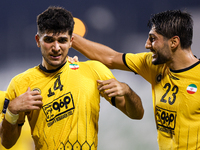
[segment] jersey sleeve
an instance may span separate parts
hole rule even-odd
[[[19,75],[14,77],[11,81],[7,89],[5,96],[5,98],[9,100],[10,101],[11,101],[22,94],[26,92],[28,86],[27,83],[20,74]],[[24,123],[25,119],[25,114],[26,113],[23,112],[19,113],[18,125],[19,123],[20,125]]]
[[[108,69],[105,65],[100,62],[96,61],[89,61],[90,63],[90,65],[92,69],[95,73],[94,73],[96,77],[97,80],[103,80],[116,79],[110,70],[111,69]],[[104,96],[104,97],[108,102],[114,106],[115,106],[115,99],[114,97],[110,97]]]
[[[123,54],[123,61],[126,66],[131,70],[137,74],[141,75],[141,76],[149,82],[151,83],[152,81],[152,75],[153,77],[152,73],[155,71],[151,71],[157,68],[153,66],[152,63],[152,53],[150,52],[148,53],[139,53],[135,54],[131,53]]]

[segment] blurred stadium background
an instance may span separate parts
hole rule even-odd
[[[163,1],[157,0],[142,0],[138,1],[130,0],[100,0],[75,0],[71,1],[67,0],[50,0],[46,1],[42,0],[23,0],[17,1],[9,0],[3,1],[0,1],[0,59],[0,90],[5,90],[9,83],[12,77],[25,70],[41,63],[41,57],[40,50],[37,48],[34,37],[36,33],[36,16],[43,11],[49,6],[61,6],[72,12],[73,16],[81,19],[87,25],[87,31],[86,38],[107,45],[120,52],[133,52],[133,53],[146,51],[144,46],[148,33],[147,22],[151,14],[171,9],[176,9],[187,10],[192,14],[194,21],[194,33],[192,49],[194,54],[198,57],[200,57],[199,45],[200,33],[200,0],[184,0],[180,1],[172,0],[167,0]],[[131,87],[134,90],[141,96],[145,112],[144,118],[140,121],[136,120],[131,120],[103,99],[101,101],[101,106],[99,122],[99,137],[98,150],[157,150],[157,136],[152,105],[151,86],[145,80],[131,72],[112,70],[113,73],[119,81],[128,83]],[[32,142],[28,125],[25,125],[22,135],[13,150],[29,150],[34,147]],[[80,61],[84,61],[88,59],[74,50],[72,48],[69,53],[70,56],[78,55]],[[1,146],[0,149],[4,150]]]

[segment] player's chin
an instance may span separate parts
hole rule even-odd
[[[166,63],[165,59],[156,58],[158,59],[154,58],[152,61],[152,64],[157,65],[163,64]]]
[[[57,68],[63,65],[65,62],[59,61],[51,61],[51,66],[55,68]]]
[[[156,65],[160,64],[159,63],[157,58],[153,58],[152,60],[152,64]]]

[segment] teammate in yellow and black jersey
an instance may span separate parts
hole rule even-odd
[[[41,65],[28,70],[25,72],[15,77],[11,82],[8,88],[7,98],[11,100],[20,95],[26,92],[28,86],[32,91],[37,90],[41,92],[43,105],[41,110],[33,111],[27,114],[33,138],[35,142],[36,149],[64,149],[68,148],[73,149],[78,146],[81,149],[97,149],[97,140],[100,96],[97,87],[97,80],[105,80],[114,78],[110,70],[100,63],[93,61],[89,61],[85,62],[82,62],[75,64],[66,63],[59,69],[50,72]],[[26,113],[22,113],[17,123],[23,125]],[[111,98],[107,100],[111,102]]]
[[[32,68],[14,77],[7,88],[6,97],[10,101],[5,116],[2,123],[1,134],[2,143],[6,148],[10,148],[15,144],[19,137],[26,117],[27,115],[30,126],[32,135],[35,145],[35,149],[39,150],[56,149],[62,149],[97,150],[98,119],[99,117],[99,111],[100,93],[103,96],[129,117],[133,119],[141,119],[144,112],[140,98],[127,84],[117,81],[112,74],[109,69],[99,62],[95,61],[79,62],[80,63],[71,64],[66,60],[68,51],[71,46],[73,39],[72,33],[74,24],[73,17],[70,12],[60,7],[50,7],[37,17],[38,32],[35,37],[37,44],[37,46],[41,48],[42,57],[42,61],[41,65]]]
[[[196,58],[192,52],[191,48],[193,32],[193,21],[191,15],[185,11],[177,10],[169,10],[152,15],[148,23],[150,30],[145,46],[151,53],[124,54],[116,51],[104,45],[90,41],[75,34],[72,47],[76,49],[90,59],[100,61],[110,68],[115,69],[119,69],[129,71],[133,71],[147,80],[152,86],[153,105],[158,133],[158,142],[160,150],[189,150],[200,149],[200,132],[199,128],[200,124],[200,103],[199,99],[200,95],[199,89],[200,85],[200,80],[199,75],[200,71],[199,59]]]
[[[199,147],[200,139],[199,137],[200,133],[199,127],[200,123],[200,103],[199,99],[200,95],[200,90],[198,89],[200,86],[200,81],[198,76],[200,73],[200,61],[186,68],[179,70],[174,70],[170,69],[165,65],[152,65],[152,53],[142,53],[136,55],[132,54],[128,54],[124,55],[124,61],[127,66],[136,73],[140,74],[144,78],[152,84],[152,89],[154,112],[157,126],[158,136],[158,140],[160,149],[185,149],[186,146],[189,149],[195,149]]]

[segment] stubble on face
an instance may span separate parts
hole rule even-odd
[[[171,59],[171,57],[169,56],[171,56],[169,47],[165,42],[164,45],[161,49],[157,50],[156,54],[153,55],[152,58],[153,56],[152,63],[152,64],[157,65],[166,63],[170,61]]]
[[[157,65],[166,63],[171,60],[171,50],[168,44],[168,39],[167,39],[161,35],[158,34],[154,31],[156,30],[153,30],[153,34],[151,35],[155,38],[154,39],[152,43],[152,46],[150,50],[153,54],[152,55],[152,64]]]
[[[67,34],[69,33],[63,33],[56,35],[49,33],[51,34],[45,34],[41,39],[41,51],[43,58],[43,62],[42,64],[46,69],[51,70],[56,69],[64,64],[67,60],[66,60],[69,48],[71,47],[71,37]]]

